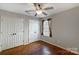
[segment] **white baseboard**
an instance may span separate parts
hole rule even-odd
[[[39,38],[38,40],[36,40],[32,42],[25,43],[24,45],[27,45],[40,40]]]
[[[52,45],[54,45],[63,49],[71,52],[79,55],[79,53],[75,51],[70,50],[63,47],[54,43],[48,42],[50,41],[42,40],[42,39],[40,40],[48,43]]]

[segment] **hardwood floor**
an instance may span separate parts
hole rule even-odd
[[[63,49],[53,45],[47,43],[40,40],[41,41],[37,41],[27,45],[22,46],[24,45],[18,47],[6,50],[5,50],[1,52],[0,51],[0,55],[76,55],[76,54],[69,51],[67,51]]]

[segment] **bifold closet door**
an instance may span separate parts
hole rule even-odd
[[[38,40],[40,36],[39,33],[40,35],[40,28],[39,21],[37,20],[29,20],[29,43],[33,42]]]
[[[1,46],[2,50],[3,50],[15,47],[21,45],[23,45],[23,19],[21,18],[12,17],[8,16],[1,16],[1,43],[2,41]]]

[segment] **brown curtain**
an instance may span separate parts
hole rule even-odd
[[[41,25],[40,26],[41,30],[40,28],[41,32],[41,35],[44,35],[43,32],[44,27],[43,29],[44,19],[42,18],[40,18],[41,22],[40,20]]]
[[[44,27],[43,29],[44,20],[42,20],[42,30],[41,35],[43,35],[43,31]]]
[[[49,34],[51,38],[52,36],[52,26],[51,28],[52,23],[52,19],[50,18],[46,20],[48,20],[49,28],[49,32],[50,30]]]

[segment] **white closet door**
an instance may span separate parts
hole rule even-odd
[[[29,20],[29,43],[36,41],[39,39],[39,35],[40,31],[39,21],[37,20]]]
[[[2,48],[1,46],[2,50],[3,50],[15,47],[23,44],[23,19],[17,18],[6,16],[2,16],[1,19],[1,38],[2,44],[1,42],[2,46]]]

